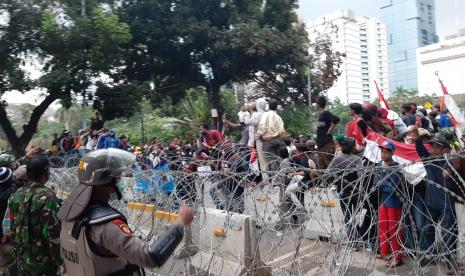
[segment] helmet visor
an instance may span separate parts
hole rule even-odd
[[[79,173],[81,173],[80,178],[83,183],[89,185],[100,185],[106,183],[110,179],[114,177],[119,177],[129,170],[136,159],[135,155],[126,151],[118,149],[111,148],[109,149],[103,149],[94,151],[84,156],[80,163]]]

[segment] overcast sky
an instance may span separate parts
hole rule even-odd
[[[368,16],[379,17],[379,6],[380,0],[299,0],[299,16],[306,22],[325,14],[340,9],[350,9],[354,11],[356,16]],[[436,0],[436,22],[437,34],[442,38],[446,35],[456,33],[458,29],[465,28],[465,0]]]
[[[327,13],[340,9],[350,9],[354,11],[357,16],[368,16],[379,17],[379,4],[380,0],[299,0],[300,5],[298,13],[301,18],[305,22],[316,18]],[[436,22],[437,34],[442,38],[446,35],[456,33],[458,29],[465,28],[465,0],[436,0]],[[28,103],[37,104],[38,93],[28,93],[26,96],[19,93],[10,93],[3,98],[12,103]]]

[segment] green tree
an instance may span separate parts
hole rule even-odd
[[[283,120],[285,128],[287,134],[294,137],[301,134],[308,134],[314,131],[313,127],[309,118],[309,110],[308,106],[291,104],[286,104],[283,108],[279,113]]]
[[[294,103],[297,105],[308,105],[309,96],[308,94],[310,86],[311,101],[315,102],[318,96],[325,93],[328,89],[332,87],[341,73],[341,66],[345,54],[333,50],[331,40],[326,33],[311,33],[309,36],[311,40],[309,46],[310,57],[306,59],[304,53],[294,52],[290,52],[285,56],[290,60],[285,64],[297,64],[300,66],[293,68],[290,66],[280,66],[275,71],[265,72],[256,75],[255,82],[258,84],[256,88],[261,92],[259,96],[264,96],[277,99],[284,103]],[[303,39],[301,35],[295,35],[292,42],[298,45],[304,44],[307,42],[298,39]],[[333,25],[327,24],[328,28],[333,28]],[[327,30],[331,33],[331,29]]]
[[[393,96],[396,97],[411,97],[418,96],[418,90],[413,88],[411,89],[407,89],[402,86],[398,86],[400,87],[396,87],[396,88],[393,92]]]
[[[279,74],[285,71],[300,76],[300,80],[304,80],[303,73],[305,68],[307,53],[306,33],[303,24],[299,24],[296,13],[297,0],[269,0],[265,2],[260,0],[240,1],[195,0],[175,1],[145,0],[123,1],[121,16],[129,22],[134,38],[132,45],[128,50],[125,75],[128,81],[150,82],[153,90],[147,94],[171,96],[179,95],[179,88],[185,87],[202,86],[206,89],[210,106],[219,111],[220,115],[224,112],[221,102],[220,89],[223,85],[233,82],[244,82],[255,80],[257,74]]]
[[[336,98],[336,100],[332,101],[329,105],[328,110],[341,119],[341,121],[337,124],[335,133],[345,134],[346,132],[346,127],[348,122],[352,120],[352,118],[349,114],[349,109],[348,105],[342,103],[339,99],[340,98]]]
[[[48,107],[56,100],[61,100],[65,107],[70,107],[74,95],[83,95],[85,100],[88,100],[89,88],[92,84],[92,80],[104,73],[109,73],[116,70],[119,60],[119,45],[129,42],[131,36],[127,24],[120,22],[118,17],[109,9],[101,4],[108,1],[83,1],[79,4],[74,1],[37,1],[5,0],[0,3],[0,10],[7,22],[0,26],[0,95],[11,90],[17,90],[24,93],[34,90],[43,90],[44,98],[33,110],[22,133],[18,134],[13,127],[6,111],[7,103],[3,102],[0,106],[0,123],[15,154],[21,155],[36,131],[40,119]],[[41,66],[39,78],[33,79],[23,65],[32,60],[39,62]]]

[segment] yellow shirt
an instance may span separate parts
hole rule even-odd
[[[257,132],[258,136],[260,136],[265,139],[270,139],[285,134],[284,124],[281,117],[274,111],[272,110],[268,110],[270,111],[265,112],[262,117],[259,124]]]

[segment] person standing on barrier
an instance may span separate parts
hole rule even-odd
[[[402,239],[402,231],[400,226],[402,214],[402,202],[399,196],[401,193],[401,188],[406,185],[403,182],[403,178],[400,173],[399,164],[393,161],[393,157],[395,149],[395,145],[391,140],[387,140],[383,144],[379,146],[381,150],[381,162],[378,169],[377,167],[374,183],[375,186],[379,187],[380,193],[380,205],[378,211],[378,228],[380,247],[380,253],[376,257],[387,261],[386,267],[396,267],[403,263],[403,255],[401,247]]]
[[[60,223],[57,217],[57,213],[60,206],[60,201],[52,190],[44,186],[50,178],[49,161],[44,157],[35,157],[30,160],[26,166],[27,176],[31,183],[29,186],[22,187],[11,196],[8,203],[11,221],[10,226],[14,249],[14,253],[20,275],[60,275],[61,261],[58,241],[60,229]]]
[[[333,138],[333,132],[336,126],[339,122],[340,118],[334,115],[326,109],[327,102],[325,97],[320,96],[317,100],[317,108],[319,112],[319,118],[317,124],[317,136],[316,141],[318,149],[320,153],[320,163],[321,169],[326,169],[332,159],[335,152],[335,146]]]
[[[367,125],[365,121],[363,120],[362,116],[363,106],[359,103],[351,103],[349,106],[350,109],[349,112],[353,119],[347,124],[346,136],[355,140],[357,150],[362,151],[365,147],[364,138],[366,135]]]
[[[257,151],[258,160],[261,171],[266,171],[265,165],[266,161],[264,152],[263,151],[263,141],[259,139],[258,132],[258,128],[262,117],[265,112],[267,104],[266,100],[263,98],[261,98],[256,100],[255,107],[255,112],[252,113],[250,120],[246,121],[246,124],[249,125],[250,129],[248,147],[255,147]],[[252,105],[252,110],[255,105]]]
[[[443,255],[447,262],[446,263],[447,274],[454,274],[457,270],[457,264],[453,253],[456,249],[457,235],[457,223],[453,201],[450,190],[454,187],[450,175],[450,168],[447,161],[443,158],[450,158],[446,155],[450,150],[450,146],[445,138],[437,134],[429,141],[431,148],[429,153],[420,137],[417,126],[413,126],[412,130],[415,141],[416,150],[418,154],[422,159],[426,170],[426,183],[427,181],[425,200],[427,212],[426,224],[424,232],[424,237],[428,246],[427,254],[432,254],[434,250],[433,246],[435,239],[436,225],[440,222],[442,239],[444,244]],[[431,261],[430,256],[424,256],[421,259],[421,265],[428,265]]]
[[[103,149],[89,153],[81,159],[78,170],[79,183],[64,202],[59,212],[58,216],[62,223],[62,229],[60,235],[61,253],[68,275],[141,275],[142,271],[141,267],[160,267],[166,262],[183,238],[184,232],[183,228],[191,223],[193,219],[192,211],[186,206],[182,205],[179,211],[177,220],[167,232],[151,245],[134,236],[132,230],[128,227],[126,218],[117,210],[109,206],[109,200],[122,200],[120,179],[123,172],[132,165],[135,160],[135,156],[128,152],[117,149]]]
[[[272,164],[273,158],[278,155],[278,150],[281,144],[281,139],[284,138],[285,134],[284,124],[281,117],[277,114],[278,102],[275,100],[268,101],[269,109],[262,117],[257,132],[259,139],[263,144],[263,151],[265,155],[264,161],[265,163],[264,167],[265,171],[273,170],[276,169],[273,162]]]

